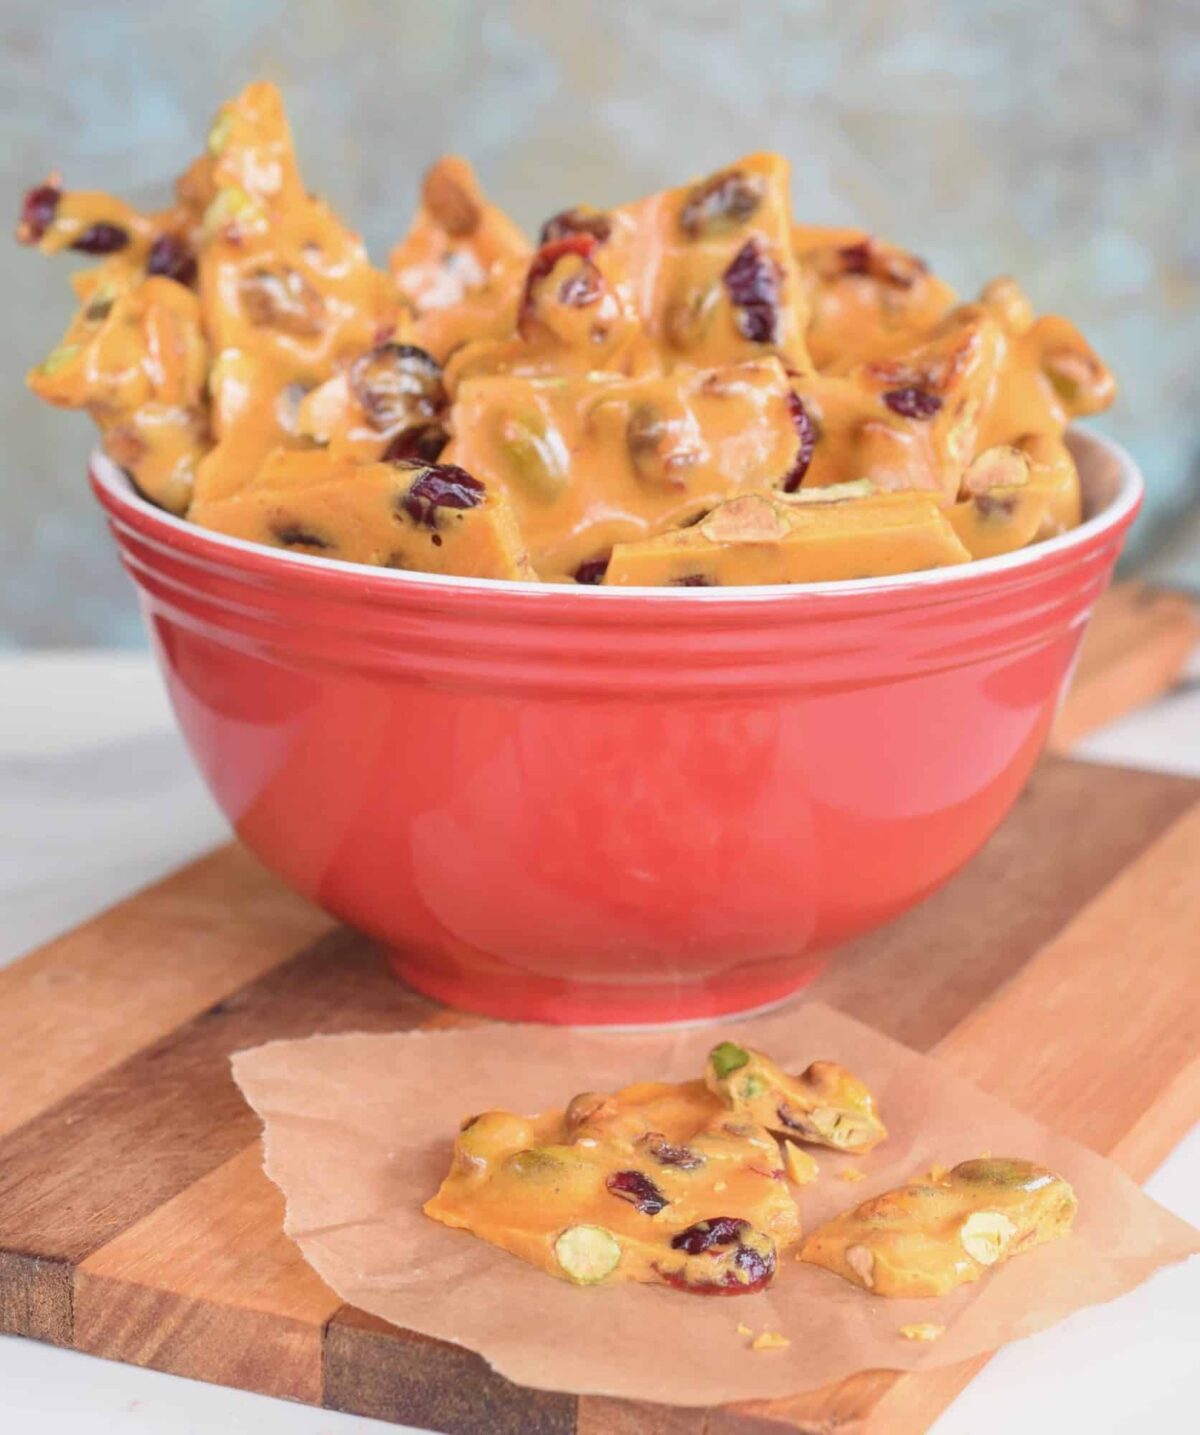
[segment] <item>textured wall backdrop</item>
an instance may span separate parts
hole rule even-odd
[[[1073,316],[1117,371],[1122,398],[1100,425],[1132,447],[1149,473],[1154,497],[1137,546],[1145,553],[1196,492],[1200,420],[1200,140],[1200,32],[1194,0],[871,0],[777,3],[688,0],[513,0],[513,4],[449,0],[4,0],[0,8],[0,151],[6,200],[14,214],[22,187],[57,166],[74,187],[109,187],[149,204],[202,141],[216,103],[251,77],[271,77],[285,88],[308,181],[346,209],[378,257],[405,225],[423,165],[444,149],[469,155],[496,196],[527,226],[568,202],[612,203],[713,168],[752,148],[778,147],[793,159],[796,212],[815,221],[862,221],[922,254],[967,294],[996,272],[1016,272],[1038,304]],[[52,345],[71,311],[64,266],[12,248],[0,272],[6,339],[0,359],[3,521],[0,525],[0,643],[142,642],[133,601],[85,488],[83,468],[92,433],[85,419],[42,409],[22,388],[23,371]]]

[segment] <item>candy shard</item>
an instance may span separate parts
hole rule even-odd
[[[931,1322],[921,1322],[901,1326],[899,1330],[900,1335],[907,1340],[921,1342],[931,1342],[941,1336],[945,1330],[945,1326]]]
[[[800,1249],[800,1260],[824,1267],[884,1297],[933,1297],[980,1278],[987,1269],[1023,1250],[1067,1235],[1077,1207],[1073,1191],[1062,1178],[1030,1162],[1009,1159],[966,1162],[942,1174],[933,1174],[873,1198],[836,1217],[809,1235]]]
[[[813,1062],[798,1078],[786,1074],[766,1054],[747,1048],[747,1060],[732,1069],[720,1055],[727,1042],[710,1051],[705,1078],[710,1090],[727,1102],[734,1112],[760,1123],[775,1133],[851,1152],[867,1152],[886,1137],[886,1130],[875,1111],[874,1099],[865,1084],[842,1066],[828,1061]]]
[[[775,1177],[779,1152],[770,1134],[752,1123],[734,1123],[700,1081],[677,1084],[642,1083],[612,1095],[582,1092],[564,1110],[530,1118],[492,1111],[466,1121],[457,1138],[449,1174],[424,1209],[431,1217],[471,1232],[555,1275],[585,1283],[613,1280],[661,1282],[696,1295],[738,1295],[762,1289],[774,1278],[779,1250],[799,1239],[799,1218],[793,1194]]]

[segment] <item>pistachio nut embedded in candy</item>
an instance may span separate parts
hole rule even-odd
[[[589,1225],[571,1226],[559,1236],[554,1245],[554,1254],[559,1265],[568,1278],[579,1284],[594,1284],[603,1280],[614,1272],[621,1258],[621,1245],[613,1234],[601,1227]]]
[[[819,1227],[802,1244],[800,1259],[826,1268],[882,1297],[939,1296],[959,1285],[979,1280],[986,1270],[1017,1253],[1068,1235],[1076,1208],[1075,1194],[1061,1177],[1030,1162],[1012,1158],[982,1158],[881,1194]]]
[[[825,1061],[813,1062],[799,1078],[787,1075],[766,1054],[725,1041],[710,1051],[705,1078],[710,1090],[724,1099],[733,1109],[778,1135],[850,1152],[867,1152],[886,1137],[886,1130],[875,1111],[874,1098],[863,1082],[837,1063]]]

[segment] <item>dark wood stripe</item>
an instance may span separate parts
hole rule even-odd
[[[493,1371],[480,1356],[464,1348],[398,1329],[353,1307],[344,1306],[328,1325],[323,1350],[324,1407],[432,1429],[447,1435],[575,1435],[578,1399],[574,1396],[537,1391],[515,1385]]]
[[[1168,775],[1047,758],[1041,763],[1004,824],[963,872],[921,905],[888,926],[851,943],[831,955],[829,965],[808,992],[918,1050],[929,1050],[1012,976],[1200,797],[1200,783]]]
[[[73,1266],[255,1140],[260,1126],[229,1075],[229,1058],[234,1051],[266,1040],[348,1030],[404,1030],[419,1024],[433,1008],[396,981],[378,954],[360,937],[343,929],[332,933],[93,1081],[0,1140],[0,1250],[36,1258],[23,1275],[28,1297],[4,1308],[5,1329],[32,1334],[29,1320],[59,1332],[70,1329],[69,1281],[63,1281],[60,1263]]]

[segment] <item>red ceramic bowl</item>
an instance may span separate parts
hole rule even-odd
[[[1073,437],[1090,517],[1078,530],[1015,555],[900,578],[743,589],[606,589],[459,579],[367,568],[259,547],[197,529],[146,504],[107,461],[93,460],[91,479],[134,580],[180,725],[208,784],[244,842],[291,886],[383,943],[400,975],[415,988],[457,1006],[504,1018],[580,1023],[647,1023],[739,1013],[780,1000],[811,978],[828,949],[901,913],[939,886],[982,845],[1008,810],[1038,756],[1092,605],[1105,586],[1142,494],[1137,468],[1117,446],[1083,433]]]

